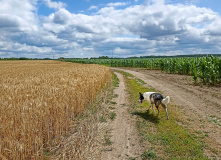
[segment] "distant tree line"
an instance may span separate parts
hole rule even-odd
[[[155,55],[147,56],[133,57],[128,57],[131,58],[176,58],[191,57],[200,57],[209,56],[220,57],[221,55],[221,54],[193,54],[189,55],[180,55],[166,56],[153,56]]]
[[[44,59],[36,58],[30,58],[22,57],[18,58],[13,57],[9,58],[0,58],[0,60],[54,60],[50,58],[42,58]]]

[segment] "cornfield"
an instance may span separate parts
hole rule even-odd
[[[108,67],[96,65],[87,65],[68,63],[57,61],[0,61],[0,133],[0,159],[43,159],[44,153],[48,151],[50,147],[57,146],[60,142],[60,137],[66,135],[73,124],[73,118],[80,113],[84,111],[85,107],[95,98],[107,80],[111,78],[112,74]]]
[[[66,59],[65,61],[73,62],[77,63],[98,64],[114,67],[130,67],[141,68],[154,69],[158,69],[167,73],[175,74],[179,74],[190,75],[192,76],[195,83],[200,82],[204,84],[211,84],[215,85],[221,83],[221,58],[210,55],[211,56],[199,57],[194,57],[172,58],[155,58],[125,59]]]

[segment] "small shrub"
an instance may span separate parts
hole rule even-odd
[[[152,151],[146,151],[141,155],[142,159],[142,160],[153,159],[157,158],[157,156],[155,152],[151,150]]]

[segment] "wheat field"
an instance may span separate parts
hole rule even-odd
[[[112,74],[109,68],[104,66],[84,64],[78,64],[56,61],[39,61],[0,61],[0,143],[0,159],[42,159],[47,149],[53,146],[59,145],[60,137],[68,134],[68,130],[72,127],[73,119],[78,114],[83,112],[88,103],[94,99],[105,83],[109,79],[111,79]]]

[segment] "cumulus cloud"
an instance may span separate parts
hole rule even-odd
[[[165,1],[157,0],[154,1],[148,1],[148,4],[126,8],[126,9],[120,12],[111,7],[107,8],[102,8],[98,13],[102,15],[111,19],[120,19],[120,22],[116,25],[119,25],[120,32],[125,34],[129,33],[131,34],[138,35],[142,38],[156,42],[156,44],[150,47],[155,47],[157,43],[159,48],[165,48],[159,51],[161,52],[166,51],[168,48],[173,49],[177,49],[177,45],[181,50],[187,47],[197,50],[200,43],[202,46],[213,45],[218,45],[213,43],[214,36],[211,31],[214,31],[217,37],[220,30],[219,25],[212,25],[215,23],[219,23],[221,19],[219,15],[209,9],[204,8],[200,8],[193,5],[192,6],[179,4],[177,5],[167,5],[163,2]],[[219,41],[218,37],[214,38]],[[185,50],[183,50],[183,54],[185,54]],[[209,28],[213,28],[210,31]],[[164,46],[169,46],[167,48]],[[173,48],[170,47],[173,45]]]
[[[61,2],[54,2],[50,0],[44,0],[49,8],[60,9],[61,8],[63,8],[67,5],[65,3]]]
[[[54,14],[51,15],[51,19],[53,19],[54,23],[61,24],[62,25],[67,23],[71,20],[72,16],[71,13],[64,9],[60,9],[59,11]]]
[[[5,27],[9,27],[9,28],[14,30],[15,31],[30,31],[36,29],[37,18],[34,12],[36,11],[36,6],[35,8],[36,1],[24,0],[19,1],[11,0],[2,0],[4,1],[0,1],[0,6],[1,4],[0,11],[0,26],[1,28]]]
[[[8,57],[9,52],[11,56],[15,57],[22,54],[25,55],[25,52],[30,57],[31,53],[37,57],[41,57],[42,54],[54,52],[54,46],[58,46],[63,44],[67,42],[66,40],[60,39],[55,35],[53,33],[44,31],[41,25],[40,19],[36,13],[37,7],[37,1],[31,0],[23,0],[19,1],[13,0],[9,0],[5,1],[0,1],[1,8],[0,9],[0,34],[1,36],[0,41],[0,45],[1,55],[4,55]],[[57,22],[59,21],[59,17],[56,17]]]
[[[28,56],[36,54],[37,57],[58,53],[62,56],[75,57],[91,57],[105,55],[111,56],[113,51],[117,57],[121,57],[145,55],[149,54],[156,55],[168,55],[176,53],[179,54],[203,52],[207,53],[215,50],[220,51],[219,43],[221,42],[221,16],[209,9],[197,7],[195,5],[175,4],[167,3],[163,0],[146,0],[144,4],[140,5],[129,6],[124,9],[116,9],[120,6],[126,6],[130,4],[121,2],[115,3],[109,3],[92,15],[80,14],[76,14],[72,13],[65,8],[66,4],[59,2],[54,2],[50,0],[44,0],[49,8],[53,8],[56,10],[48,16],[37,16],[37,1],[29,0],[22,0],[22,4],[15,0],[9,0],[7,1],[0,1],[0,32],[0,43],[1,53],[27,53]],[[91,6],[91,10],[97,10],[97,6]]]

